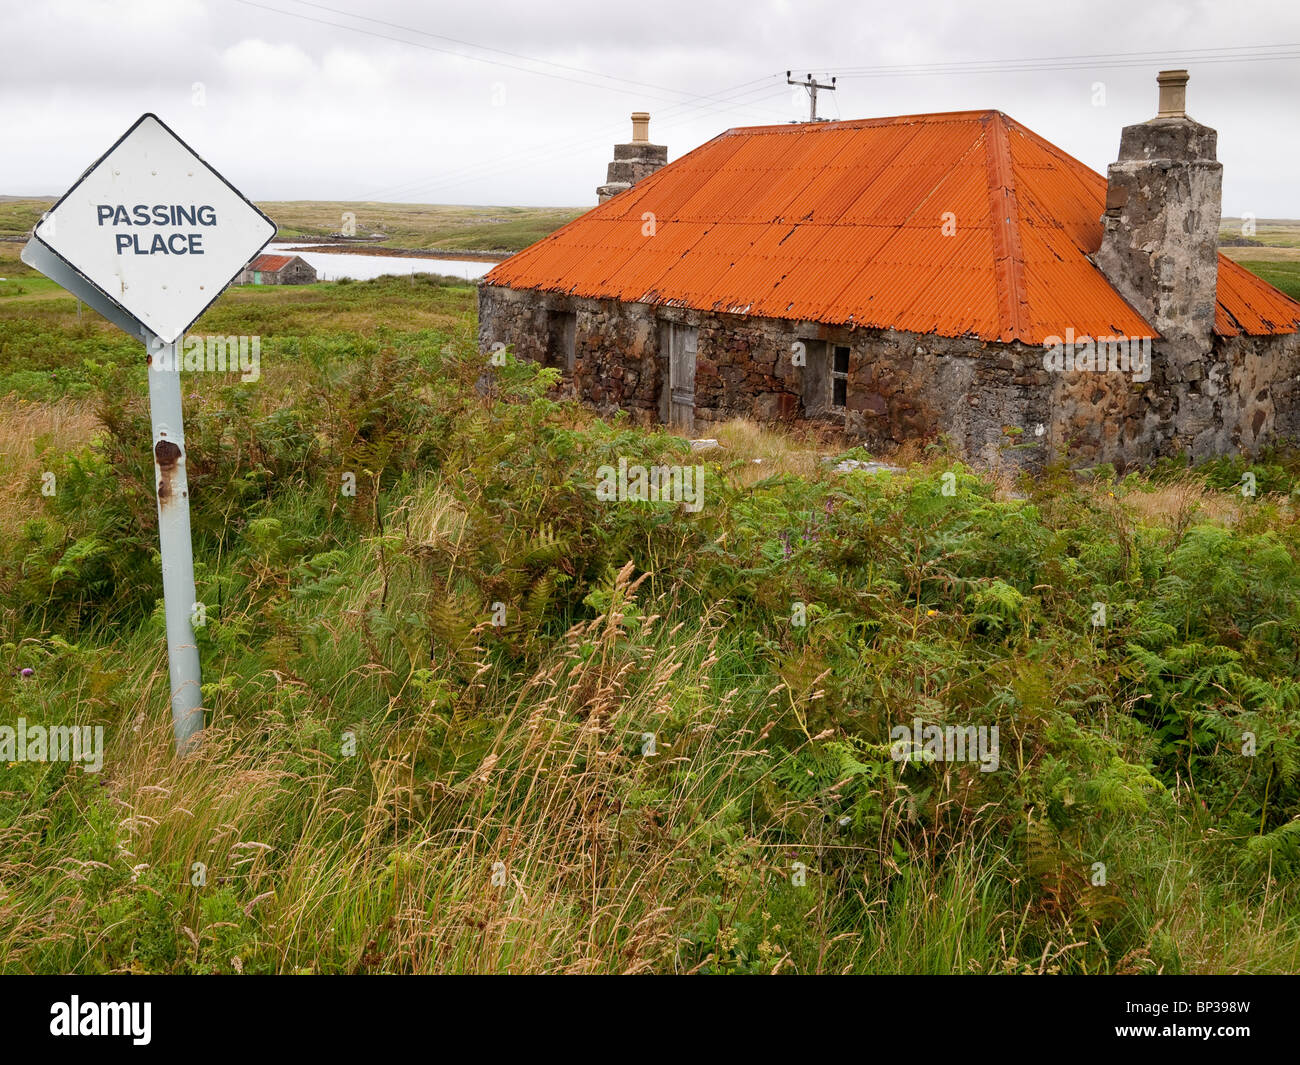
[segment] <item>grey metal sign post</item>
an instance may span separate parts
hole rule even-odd
[[[177,752],[184,753],[203,726],[200,664],[192,617],[198,607],[193,561],[180,376],[183,334],[274,235],[276,226],[156,117],[146,113],[98,160],[38,222],[22,253],[23,260],[145,344],[147,360],[173,724]]]
[[[202,729],[203,721],[199,654],[193,627],[193,615],[198,604],[194,573],[179,363],[180,343],[164,344],[155,337],[151,343],[149,382],[150,408],[153,446],[173,723],[177,752],[184,753],[194,736]]]

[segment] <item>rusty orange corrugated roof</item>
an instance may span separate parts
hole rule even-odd
[[[1252,335],[1269,335],[1294,332],[1300,324],[1300,304],[1290,298],[1226,256],[1220,255],[1215,331],[1223,336]]]
[[[1159,335],[1114,289],[1088,257],[1101,244],[1106,179],[999,111],[971,111],[865,120],[740,128],[727,131],[500,264],[485,277],[486,284],[760,316],[1037,344],[1072,327],[1076,335]],[[1221,255],[1216,330],[1223,335],[1291,333],[1300,327],[1300,305]]]
[[[263,254],[256,257],[247,268],[259,272],[274,272],[279,270],[290,263],[296,257],[289,255]]]

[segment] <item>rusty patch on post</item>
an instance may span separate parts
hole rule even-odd
[[[165,507],[170,501],[173,494],[172,483],[182,453],[178,445],[168,439],[162,439],[155,445],[155,458],[159,475],[157,491],[160,507]]]

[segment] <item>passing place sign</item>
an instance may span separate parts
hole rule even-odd
[[[111,147],[44,216],[32,236],[149,331],[168,344],[178,338],[275,234],[275,225],[155,116],[146,113]]]

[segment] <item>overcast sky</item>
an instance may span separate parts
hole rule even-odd
[[[999,108],[1101,172],[1115,158],[1121,126],[1155,115],[1157,69],[1187,66],[1189,114],[1218,130],[1226,215],[1300,217],[1300,5],[1293,0],[1178,2],[1171,0],[1011,0],[980,4],[951,0],[869,3],[862,0],[654,0],[524,0],[433,3],[389,0],[0,0],[5,59],[0,65],[0,194],[61,194],[143,111],[155,112],[242,191],[256,200],[310,199],[541,205],[592,205],[615,141],[630,140],[630,111],[652,112],[651,136],[675,159],[728,127],[807,118],[807,95],[786,85],[784,70],[839,76],[838,89],[820,98],[819,114],[833,119],[981,108]]]

